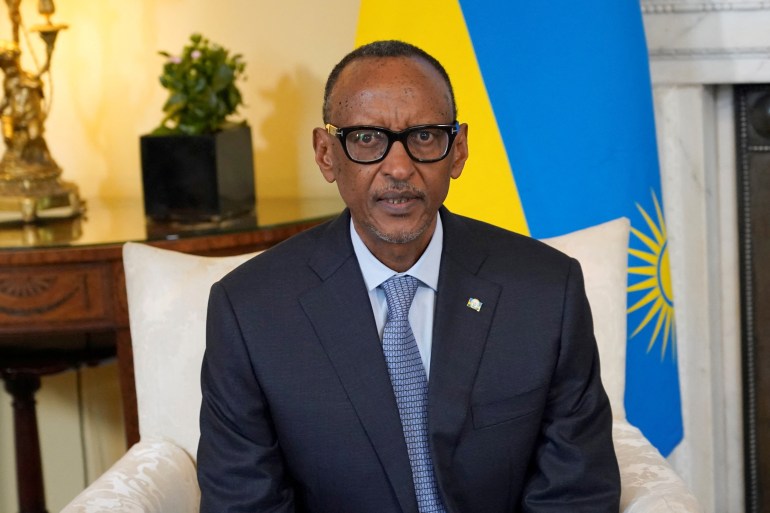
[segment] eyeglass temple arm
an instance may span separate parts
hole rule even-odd
[[[326,130],[330,135],[337,137],[341,137],[342,131],[334,125],[328,123],[324,125]]]

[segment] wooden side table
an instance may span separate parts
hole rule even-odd
[[[0,375],[13,398],[17,477],[20,511],[27,513],[46,512],[34,396],[42,376],[86,364],[95,364],[117,354],[127,442],[129,446],[139,440],[139,432],[124,274],[122,264],[122,244],[127,241],[138,241],[169,249],[200,255],[216,256],[233,255],[265,249],[333,216],[343,208],[338,200],[260,199],[257,215],[219,224],[189,226],[146,224],[141,201],[137,200],[90,201],[86,218],[43,225],[0,229]]]

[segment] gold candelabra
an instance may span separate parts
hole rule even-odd
[[[50,75],[51,59],[59,31],[66,29],[67,25],[52,23],[51,18],[55,11],[53,0],[38,0],[38,11],[45,19],[44,24],[33,26],[31,30],[39,34],[45,45],[46,54],[43,66],[33,73],[22,68],[21,59],[20,29],[24,28],[19,7],[22,0],[6,0],[12,29],[12,41],[0,41],[0,67],[4,74],[3,88],[4,95],[0,108],[3,138],[6,148],[0,163],[0,222],[34,222],[39,220],[74,217],[81,214],[86,209],[75,184],[60,179],[62,171],[51,155],[44,138],[44,127],[50,105],[45,98],[42,78],[46,74]]]

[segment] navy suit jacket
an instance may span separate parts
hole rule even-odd
[[[201,512],[418,513],[404,436],[368,296],[350,238],[348,211],[337,219],[296,236],[244,264],[213,286],[209,305],[206,349],[202,371],[201,437],[198,454],[198,473],[202,494]],[[618,513],[619,475],[611,438],[611,411],[600,380],[598,355],[579,263],[540,242],[442,210],[444,241],[436,301],[429,388],[429,439],[437,480],[448,513],[570,512]],[[466,306],[470,297],[483,303],[479,311]]]

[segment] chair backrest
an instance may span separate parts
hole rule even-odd
[[[584,276],[586,292],[592,310],[594,329],[600,356],[602,382],[610,400],[614,419],[622,420],[626,419],[624,404],[627,327],[627,273],[630,224],[628,218],[620,218],[602,224],[543,241],[578,260],[581,265]]]
[[[205,324],[208,294],[212,284],[234,268],[255,255],[251,254],[229,257],[201,257],[161,249],[138,243],[127,243],[123,250],[133,351],[140,435],[142,439],[158,438],[173,441],[187,451],[194,461],[196,455],[199,435],[198,419],[201,397],[199,384],[200,370],[205,344]],[[625,419],[623,400],[625,373],[626,311],[626,280],[629,221],[621,219],[544,241],[579,260],[584,273],[587,295],[591,304],[602,367],[602,377],[616,419]]]
[[[181,447],[195,460],[199,435],[198,419],[201,397],[199,382],[201,365],[205,344],[205,326],[208,297],[211,285],[237,266],[253,257],[257,253],[228,257],[205,257],[190,255],[137,243],[126,243],[123,249],[123,260],[125,271],[134,364],[140,439],[163,439],[172,441]]]

